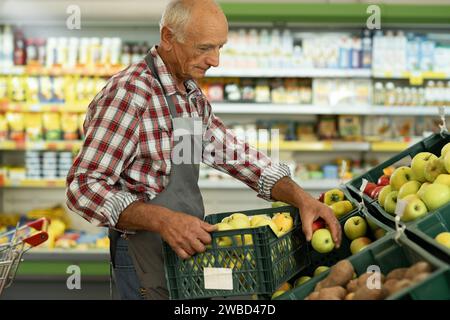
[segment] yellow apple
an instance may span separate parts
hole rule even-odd
[[[400,190],[399,188],[398,199],[401,199],[411,194],[416,194],[420,188],[421,187],[421,183],[415,180],[411,180],[413,181],[410,181],[401,186]]]
[[[312,244],[313,249],[320,253],[327,253],[333,250],[335,246],[330,231],[327,229],[318,229],[313,233],[311,241],[311,246]]]
[[[421,198],[423,194],[424,193],[427,186],[431,185],[432,184],[428,182],[424,182],[421,186],[416,194],[418,194],[416,195],[420,197],[418,198]]]
[[[384,210],[388,213],[394,216],[397,203],[398,191],[391,191],[386,197],[384,204]]]
[[[296,279],[296,281],[294,283],[294,287],[297,287],[310,280],[312,278],[308,276],[303,276]]]
[[[287,291],[281,290],[274,292],[271,298],[272,300],[280,296],[286,292]]]
[[[446,203],[450,201],[450,188],[445,185],[434,183],[430,184],[432,185],[427,186],[422,195],[421,200],[423,201],[430,212],[435,210],[446,204]]]
[[[441,157],[445,157],[448,152],[449,150],[450,152],[450,142],[448,143],[442,147],[441,152]]]
[[[272,220],[268,219],[263,219],[257,223],[254,227],[269,226],[276,235],[279,233],[279,229],[278,228]]]
[[[274,222],[277,227],[279,231],[278,235],[279,237],[288,232],[293,228],[293,220],[292,216],[288,213],[278,213],[272,217],[272,221]]]
[[[428,182],[434,182],[437,177],[441,174],[443,174],[447,173],[444,163],[443,159],[439,158],[426,162],[424,174],[425,178]]]
[[[392,188],[392,190],[397,191],[399,190],[401,186],[407,182],[412,180],[416,180],[413,172],[411,168],[406,166],[402,166],[395,169],[390,178],[390,184]]]
[[[313,275],[315,277],[322,273],[323,272],[324,272],[331,268],[327,266],[319,266],[314,270]]]
[[[426,181],[424,173],[425,171],[425,167],[426,163],[432,160],[434,160],[438,158],[437,156],[429,152],[421,152],[414,156],[412,160],[411,165],[411,169],[413,170],[416,180],[420,182],[424,182]]]
[[[256,216],[252,216],[250,220],[250,226],[254,227],[256,225],[262,220],[265,219],[270,220],[271,218],[267,215],[254,215]]]
[[[353,206],[349,200],[344,200],[342,201],[336,202],[331,205],[330,207],[334,213],[337,218],[339,218],[343,216],[353,210]]]
[[[436,241],[446,247],[450,249],[450,232],[440,232],[435,238]]]
[[[220,246],[229,246],[232,244],[232,240],[231,237],[219,237],[217,241],[217,244]],[[217,231],[221,231],[232,230],[233,228],[233,227],[226,223],[221,222],[216,224],[217,228]]]
[[[424,216],[428,213],[428,212],[427,208],[425,204],[418,196],[414,194],[409,194],[411,195],[408,195],[401,200],[403,200],[407,202],[407,204],[402,215],[401,220],[406,222],[415,220]]]
[[[351,242],[350,246],[350,250],[352,254],[355,254],[359,252],[368,246],[372,242],[369,238],[365,237],[362,237],[355,239]]]
[[[248,217],[248,216],[245,215],[240,213],[235,213],[230,216],[230,219],[228,223],[233,229],[242,229],[249,228],[250,226],[250,221]]]
[[[384,203],[387,195],[392,191],[393,191],[391,186],[389,185],[385,185],[381,190],[378,197],[378,202],[384,209]]]
[[[444,185],[448,185],[446,186],[450,187],[450,174],[442,174],[438,175],[434,182],[435,183],[443,184]]]

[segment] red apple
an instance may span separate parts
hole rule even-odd
[[[318,229],[326,228],[324,227],[326,226],[325,221],[321,218],[319,218],[319,219],[313,222],[312,227],[312,231],[313,233]]]
[[[378,179],[378,183],[377,181],[378,186],[384,186],[389,185],[390,181],[390,177],[387,175],[383,175]]]
[[[321,193],[318,199],[318,201],[322,202],[323,203],[324,202],[324,198],[325,192],[324,192],[322,193]]]
[[[380,185],[382,186],[378,186],[374,189],[373,190],[371,194],[370,195],[371,198],[374,199],[378,199],[378,196],[381,191],[382,190],[384,186]]]
[[[369,196],[372,192],[377,186],[378,185],[372,182],[368,182],[364,190],[364,193]]]

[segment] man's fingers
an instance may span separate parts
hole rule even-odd
[[[191,247],[198,253],[204,252],[206,249],[205,245],[198,239],[196,239],[191,242]]]
[[[310,219],[304,219],[302,228],[305,235],[306,239],[308,242],[311,241],[312,235],[312,222],[314,222]]]
[[[203,229],[201,229],[197,236],[200,241],[204,244],[210,244],[212,240],[210,233],[207,232]]]
[[[179,247],[178,248],[174,248],[174,250],[179,257],[184,260],[188,259],[189,257],[190,259],[190,255],[183,249]]]
[[[217,226],[216,225],[212,225],[206,222],[202,222],[202,228],[209,233],[217,230]]]
[[[335,216],[331,213],[324,215],[323,218],[330,229],[336,248],[339,248],[341,243],[341,235],[342,237],[341,227],[339,222]]]

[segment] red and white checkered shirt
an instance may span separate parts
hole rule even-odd
[[[133,202],[147,198],[152,199],[167,186],[171,169],[171,154],[173,143],[171,118],[164,92],[173,100],[179,114],[184,117],[201,117],[209,135],[204,142],[222,143],[223,151],[234,154],[244,150],[248,161],[234,164],[223,164],[211,157],[203,157],[202,161],[208,165],[240,180],[256,191],[260,197],[270,200],[272,187],[280,178],[291,175],[287,165],[274,163],[265,155],[252,149],[247,143],[236,138],[231,131],[227,129],[221,120],[212,113],[211,106],[194,81],[190,80],[186,82],[187,94],[180,93],[177,89],[174,81],[157,52],[155,46],[151,50],[161,83],[156,80],[144,60],[134,64],[112,77],[89,105],[84,126],[85,140],[67,177],[67,206],[94,225],[115,227],[122,211]]]

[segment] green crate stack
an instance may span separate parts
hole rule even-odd
[[[421,282],[405,288],[386,299],[393,300],[450,300],[450,269],[448,264],[438,259],[413,242],[403,235],[397,242],[395,239],[395,233],[390,233],[384,237],[355,255],[347,257],[355,269],[357,276],[367,272],[369,266],[378,266],[382,274],[387,275],[392,269],[408,267],[419,261],[425,261],[431,264],[433,271],[429,276]],[[280,296],[276,299],[285,300],[303,300],[313,291],[317,283],[322,280],[331,272],[328,270],[316,277]]]
[[[312,277],[315,269],[320,266],[324,266],[331,267],[339,261],[349,257],[352,255],[350,248],[351,241],[343,233],[340,249],[334,249],[328,253],[319,253],[313,249],[310,243],[308,243],[309,265],[301,271],[298,277],[293,278],[289,281],[292,285],[296,279],[300,276],[308,276]],[[339,220],[343,231],[345,223],[350,218],[358,216],[365,218],[367,222],[369,219],[378,227],[386,231],[386,236],[394,231],[393,229],[382,223],[374,219],[372,215],[364,209],[360,209],[352,212],[352,213]],[[373,240],[372,244],[378,242],[375,237],[374,233],[368,225],[368,228],[366,236]],[[283,296],[287,295],[289,293],[285,293]],[[316,280],[316,277],[312,278]],[[306,283],[313,281],[311,280]]]
[[[274,208],[244,211],[239,212],[249,216],[265,214],[271,217],[280,212],[288,212],[293,218],[295,228],[278,238],[269,226],[251,228],[211,232],[212,242],[206,252],[197,254],[187,260],[180,259],[168,245],[164,243],[165,268],[170,297],[172,299],[191,299],[255,295],[269,295],[282,283],[293,277],[308,264],[306,250],[306,241],[301,229],[298,209],[291,206]],[[204,267],[221,268],[232,268],[232,290],[214,289],[205,289]],[[223,218],[237,212],[231,212],[205,216],[205,221],[212,224],[220,223]],[[228,237],[234,242],[229,246],[219,246],[219,240]],[[245,244],[245,238],[251,236],[253,244]]]

